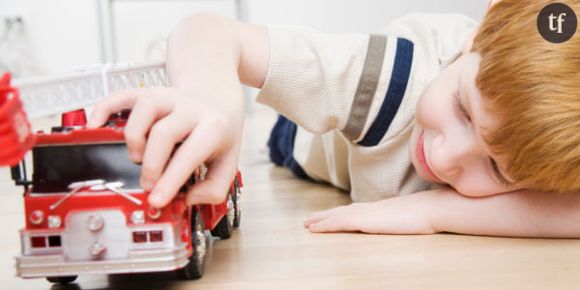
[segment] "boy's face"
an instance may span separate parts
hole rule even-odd
[[[496,123],[492,115],[484,110],[483,99],[476,86],[475,81],[479,66],[480,56],[476,53],[465,53],[436,77],[422,95],[417,105],[416,120],[413,130],[409,148],[409,152],[412,162],[418,173],[424,179],[443,184],[448,184],[462,194],[469,196],[485,196],[517,190],[524,187],[512,183],[511,179],[505,175],[503,163],[500,156],[494,156],[483,139],[484,133],[495,128]]]

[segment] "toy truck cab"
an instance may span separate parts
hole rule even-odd
[[[13,177],[17,183],[25,187],[24,197],[26,224],[20,233],[22,255],[16,258],[17,275],[25,278],[45,277],[52,282],[68,283],[74,280],[79,273],[124,273],[170,271],[175,270],[180,277],[188,279],[197,278],[202,276],[207,247],[206,230],[221,238],[229,238],[234,227],[238,227],[240,220],[239,198],[242,181],[239,171],[232,182],[226,199],[221,204],[188,206],[185,201],[185,192],[188,186],[204,178],[206,168],[200,167],[191,177],[173,201],[162,209],[152,208],[147,201],[148,193],[139,186],[140,166],[129,160],[123,132],[128,112],[124,112],[114,115],[104,127],[93,129],[84,128],[84,112],[79,111],[63,115],[63,126],[46,133],[36,133],[36,143],[32,150],[32,180],[27,179],[24,166],[13,168]]]

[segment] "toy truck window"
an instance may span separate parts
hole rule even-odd
[[[68,185],[74,182],[97,179],[102,179],[108,182],[114,182],[119,181],[124,184],[123,189],[139,189],[140,166],[133,163],[128,157],[126,144],[122,143],[114,144],[99,144],[64,146],[57,146],[37,147],[33,149],[33,192],[42,193],[69,192]]]

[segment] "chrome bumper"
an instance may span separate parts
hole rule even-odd
[[[174,248],[147,250],[136,250],[130,251],[126,259],[86,261],[67,261],[64,255],[23,256],[21,257],[16,257],[16,264],[17,276],[25,278],[61,276],[68,276],[88,273],[97,274],[153,272],[169,271],[179,269],[187,265],[189,256],[186,248],[186,244],[182,244]]]

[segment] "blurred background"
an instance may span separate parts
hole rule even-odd
[[[405,0],[401,1],[385,0],[159,0],[0,0],[0,72],[10,70],[16,78],[57,73],[72,70],[96,63],[153,60],[163,58],[165,49],[165,38],[180,19],[195,12],[209,11],[258,24],[295,24],[306,25],[328,32],[371,32],[379,29],[394,18],[410,12],[438,12],[463,14],[480,21],[488,5],[488,0]]]

